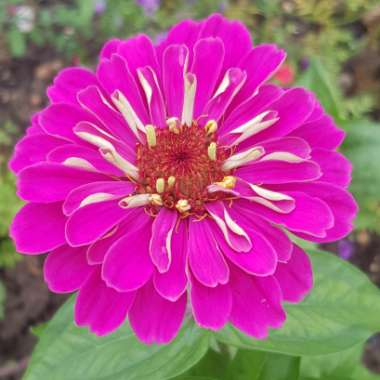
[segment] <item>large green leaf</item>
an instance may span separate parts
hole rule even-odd
[[[321,356],[307,357],[302,358],[301,369],[302,379],[304,378],[317,380],[321,379],[326,380],[380,380],[380,375],[376,375],[369,372],[362,364],[361,359],[364,345],[360,344],[348,350],[333,354]]]
[[[25,376],[24,380],[129,380],[162,380],[174,377],[185,371],[199,361],[206,352],[209,344],[209,333],[196,327],[192,320],[187,320],[176,339],[169,345],[144,345],[137,340],[130,328],[126,325],[111,335],[104,337],[97,337],[83,329],[76,328],[72,320],[73,298],[71,298],[57,313],[42,333]]]
[[[369,280],[364,274],[350,264],[326,252],[313,251],[310,256],[312,260],[315,280],[314,288],[309,296],[299,305],[287,305],[287,321],[282,329],[272,331],[266,340],[256,340],[249,337],[230,326],[216,333],[216,338],[224,343],[243,348],[264,350],[293,355],[320,355],[337,352],[351,347],[366,340],[372,333],[380,330],[380,292]]]

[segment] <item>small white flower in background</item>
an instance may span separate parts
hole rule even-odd
[[[19,31],[26,33],[32,31],[34,26],[35,18],[35,10],[31,7],[26,5],[16,6],[15,17],[15,23]]]

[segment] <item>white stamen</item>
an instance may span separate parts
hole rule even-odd
[[[165,182],[164,178],[158,178],[156,181],[156,189],[158,193],[163,193],[165,190]]]
[[[196,76],[191,73],[186,73],[184,76],[184,101],[182,113],[181,123],[184,125],[190,126],[192,125],[193,115],[194,102],[195,98],[197,83]]]
[[[179,134],[180,130],[180,122],[178,118],[174,117],[167,119],[166,123],[170,131],[176,134]]]
[[[169,176],[168,181],[167,179],[169,189],[173,188],[176,181],[176,178],[173,176]]]
[[[250,184],[249,185],[252,190],[256,192],[260,196],[269,200],[275,201],[290,200],[290,201],[294,200],[293,198],[285,194],[262,188],[262,187],[256,185]]]
[[[149,106],[151,103],[153,92],[152,88],[149,83],[144,76],[141,70],[139,68],[137,71],[138,77],[142,86]]]
[[[219,95],[226,91],[227,88],[229,87],[230,83],[229,73],[227,71],[223,78],[221,82],[213,96],[213,98],[215,98]]]
[[[147,142],[149,146],[149,147],[153,147],[157,145],[156,134],[155,129],[153,125],[146,125],[145,130],[146,128],[146,132]]]
[[[210,120],[206,123],[205,128],[205,129],[208,135],[214,134],[217,130],[218,126],[216,121],[214,120]]]
[[[212,142],[208,147],[207,153],[208,151],[208,156],[212,161],[216,161],[217,155],[217,146],[215,142]]]
[[[101,149],[114,149],[114,146],[107,140],[99,136],[92,134],[88,132],[80,131],[76,131],[75,134],[82,139],[100,148]]]
[[[262,131],[276,123],[279,119],[277,116],[271,119],[263,121],[263,119],[269,114],[274,112],[272,111],[265,111],[252,119],[241,126],[231,131],[230,134],[241,134],[231,145],[237,145],[241,142],[254,135]]]
[[[124,158],[113,148],[112,144],[111,143],[112,148],[111,149],[107,148],[102,148],[101,147],[100,152],[104,158],[106,160],[112,164],[120,169],[129,176],[134,179],[138,179],[139,175],[138,170],[139,169]]]
[[[115,195],[113,194],[105,193],[99,192],[101,193],[95,193],[91,194],[82,200],[79,206],[80,207],[82,207],[90,204],[104,201],[109,200],[115,197]]]
[[[96,171],[96,168],[88,161],[84,159],[76,157],[69,157],[62,162],[62,164],[67,166],[76,167],[88,170]]]
[[[246,233],[230,216],[226,209],[224,211],[224,215],[225,221],[227,225],[230,229],[232,231],[237,235],[245,237],[249,242],[250,240],[250,239],[248,235]]]
[[[119,206],[122,208],[126,208],[124,209],[139,207],[147,205],[151,203],[154,204],[158,205],[162,205],[162,201],[160,195],[158,194],[151,194],[145,193],[143,194],[138,194],[126,197],[121,200],[120,199]]]
[[[145,128],[143,124],[135,112],[133,108],[127,99],[121,91],[117,90],[110,96],[114,104],[123,116],[129,126],[136,137],[140,140],[140,137],[138,131],[139,130],[145,133]]]
[[[262,158],[261,161],[273,161],[271,160],[282,161],[292,163],[297,163],[302,162],[305,160],[304,159],[292,153],[288,152],[284,152],[278,151],[279,152],[274,152],[267,155]]]
[[[261,147],[255,147],[250,149],[234,155],[230,157],[224,162],[222,166],[223,170],[230,170],[244,165],[252,161],[257,159],[263,155],[265,150]]]
[[[176,205],[176,209],[181,213],[183,213],[189,211],[191,209],[191,205],[189,204],[188,200],[184,199],[181,199],[177,201]]]

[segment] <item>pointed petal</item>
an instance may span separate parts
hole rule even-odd
[[[56,293],[66,293],[78,290],[92,272],[92,267],[87,263],[86,254],[86,248],[73,248],[66,245],[58,248],[49,253],[44,263],[44,278],[50,290]]]
[[[303,300],[306,295],[311,289],[313,285],[313,278],[311,262],[308,256],[301,248],[294,244],[290,260],[286,263],[280,263],[277,268],[276,272],[274,276],[277,280],[281,288],[284,300],[288,302],[292,302],[297,303]]]
[[[62,212],[62,202],[44,204],[32,203],[24,205],[18,212],[14,218],[10,228],[10,235],[14,241],[16,246],[16,250],[21,253],[32,254],[38,254],[47,252],[60,246],[65,243],[65,235],[64,231],[66,219]]]
[[[151,218],[144,213],[142,211],[136,220],[134,227],[124,233],[124,236],[111,246],[104,259],[102,271],[102,277],[107,285],[119,291],[130,291],[135,290],[143,286],[151,277],[153,273],[154,267],[149,254],[149,242],[151,235]]]
[[[228,282],[229,274],[229,269],[218,248],[215,240],[213,230],[217,228],[217,225],[213,229],[208,220],[197,221],[196,219],[191,219],[189,225],[189,249],[188,253],[189,265],[196,279],[206,286],[213,287],[217,286],[219,284],[225,284]]]
[[[175,302],[168,301],[160,296],[155,290],[152,283],[149,282],[137,292],[135,301],[129,313],[129,320],[132,328],[141,341],[147,344],[157,343],[158,344],[167,344],[176,336],[182,323],[184,317],[186,306],[186,294],[184,294]]]
[[[96,268],[79,291],[75,306],[75,321],[78,326],[88,326],[91,332],[99,336],[105,335],[110,333],[117,329],[124,321],[131,306],[134,300],[135,292],[121,293],[107,287],[100,277],[100,270]]]

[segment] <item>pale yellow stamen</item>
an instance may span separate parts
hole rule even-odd
[[[156,181],[156,188],[158,193],[163,193],[165,190],[165,182],[164,178],[158,178]]]
[[[228,189],[232,189],[235,187],[237,179],[233,176],[225,176],[221,182],[216,182],[216,184],[224,188]]]
[[[180,130],[180,123],[178,118],[174,117],[167,119],[167,121],[166,122],[169,129],[172,133],[179,134]]]
[[[177,201],[176,206],[175,206],[177,210],[181,213],[183,213],[189,211],[191,209],[191,205],[189,204],[188,200],[184,199],[181,199]]]
[[[176,178],[174,176],[170,176],[168,179],[168,185],[169,189],[173,188],[176,181]]]
[[[151,194],[150,197],[150,203],[153,205],[158,206],[162,206],[163,204],[163,202],[161,196],[158,194]]]
[[[210,120],[206,123],[205,128],[205,129],[208,135],[214,134],[217,130],[218,126],[216,121],[214,120]]]
[[[216,161],[217,150],[217,146],[215,142],[212,142],[208,147],[208,156],[212,161]]]
[[[153,125],[146,125],[145,128],[146,130],[147,142],[150,148],[156,146],[157,142],[155,129]]]

